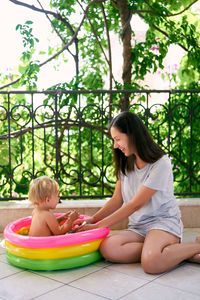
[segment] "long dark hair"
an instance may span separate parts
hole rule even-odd
[[[151,163],[155,162],[162,157],[165,153],[160,146],[155,143],[151,135],[146,127],[140,118],[135,114],[131,112],[125,111],[115,117],[111,122],[109,126],[109,132],[112,126],[114,127],[122,133],[126,134],[128,136],[130,145],[134,145],[139,156],[144,162]],[[113,149],[113,157],[115,165],[115,174],[119,179],[121,171],[125,176],[127,171],[134,171],[134,165],[136,158],[134,154],[128,157],[125,156],[123,152],[119,149]]]

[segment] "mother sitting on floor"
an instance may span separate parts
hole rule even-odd
[[[109,129],[114,145],[114,152],[115,172],[117,177],[117,181],[113,197],[107,202],[105,206],[90,218],[85,225],[82,225],[82,220],[75,221],[79,226],[78,230],[80,231],[103,227],[109,227],[122,221],[129,217],[129,222],[128,229],[121,231],[106,238],[102,243],[100,249],[103,256],[109,261],[121,263],[141,262],[143,268],[146,273],[157,274],[167,271],[186,259],[192,262],[200,262],[200,237],[193,242],[185,243],[181,243],[182,235],[182,224],[180,212],[174,194],[172,169],[170,160],[161,148],[155,142],[140,118],[136,114],[129,112],[122,112],[112,120]]]

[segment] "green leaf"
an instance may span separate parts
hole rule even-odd
[[[24,23],[30,25],[33,24],[33,22],[29,20]]]

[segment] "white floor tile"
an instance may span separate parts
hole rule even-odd
[[[0,254],[0,262],[2,262],[6,264],[10,264],[9,265],[11,264],[7,261],[5,253],[4,254]]]
[[[39,274],[42,276],[53,279],[66,284],[78,279],[79,279],[87,275],[95,272],[109,265],[108,263],[104,262],[98,262],[100,263],[93,264],[83,267],[74,269],[58,271],[46,272],[35,272],[34,270],[34,273]]]
[[[0,249],[0,255],[3,254],[5,254],[5,248],[4,250],[1,246]]]
[[[5,249],[0,247],[0,300],[30,300],[34,298],[38,300],[64,299],[85,300],[115,299],[130,300],[190,300],[200,300],[200,265],[185,263],[170,272],[159,275],[150,275],[145,273],[140,264],[114,264],[103,261],[80,268],[63,271],[45,272],[39,272],[27,271],[13,266],[8,263],[5,256]],[[184,241],[193,241],[200,233],[200,229],[196,228],[184,229]],[[3,235],[0,233],[0,239],[3,239]]]
[[[4,239],[1,239],[0,237],[0,254],[4,254],[6,250],[5,249],[4,243]]]
[[[130,276],[135,277],[141,278],[149,281],[153,280],[159,277],[161,275],[153,275],[145,273],[140,263],[136,263],[138,264],[112,264],[108,267],[106,268],[117,272],[118,272],[126,274]]]
[[[155,282],[161,284],[179,289],[184,291],[191,292],[195,294],[198,294],[200,300],[200,265],[198,264],[191,264],[187,263],[182,266],[165,274],[154,281]]]
[[[50,279],[45,278],[29,272],[24,271],[0,280],[0,297],[7,300],[28,300],[52,290],[62,285],[62,283],[57,282]]]
[[[22,270],[13,266],[0,262],[0,279],[4,278],[11,275],[21,272],[22,272]],[[0,288],[1,286],[1,280],[0,282]]]
[[[160,300],[160,299],[165,300],[200,300],[199,295],[197,295],[189,293],[170,287],[160,285],[153,282],[152,282],[122,298],[119,300],[157,300],[155,299]]]
[[[72,300],[70,299],[79,300],[99,300],[106,299],[97,295],[91,294],[89,293],[76,288],[70,287],[72,286],[66,286],[66,285],[57,289],[46,294],[36,298],[38,300],[46,300],[65,299]]]
[[[138,278],[134,278],[125,274],[113,271],[106,268],[73,282],[70,285],[87,291],[101,296],[110,298],[111,299],[117,299],[134,290],[138,288],[147,283],[147,281],[143,279]]]

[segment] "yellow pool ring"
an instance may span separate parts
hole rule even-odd
[[[27,258],[32,259],[53,259],[69,257],[79,256],[96,251],[99,247],[103,239],[99,239],[90,242],[68,246],[63,247],[45,248],[28,248],[15,245],[5,240],[5,246],[8,252],[15,256]]]
[[[15,233],[23,235],[28,235],[29,233],[30,226],[25,226],[27,227],[23,227],[17,230]]]

